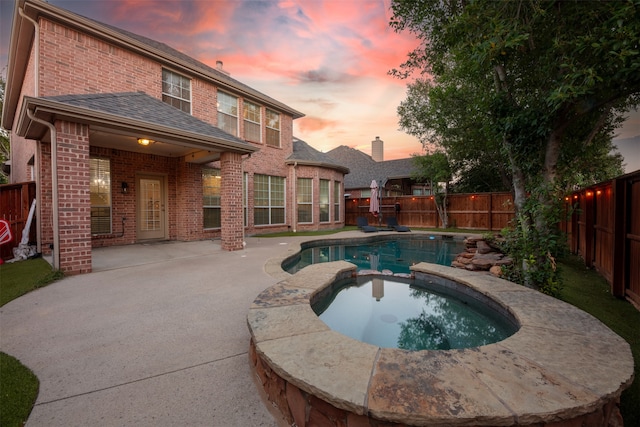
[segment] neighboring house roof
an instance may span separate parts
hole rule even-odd
[[[293,140],[293,152],[285,161],[286,164],[295,164],[313,166],[322,167],[337,170],[346,174],[350,173],[348,168],[328,155],[317,150],[312,147],[304,141],[294,137]]]
[[[5,101],[1,119],[2,126],[7,130],[12,128],[26,70],[30,56],[34,33],[34,26],[17,12],[21,8],[28,17],[37,20],[40,15],[128,50],[152,58],[162,64],[171,66],[174,70],[209,81],[223,89],[262,103],[268,107],[292,115],[293,119],[303,117],[304,114],[232,78],[228,75],[180,52],[163,43],[82,16],[42,1],[30,0],[16,0],[9,52],[9,65],[6,82]]]
[[[374,161],[372,157],[356,149],[345,146],[340,146],[328,152],[327,155],[340,162],[349,168],[350,172],[345,178],[345,190],[356,189],[369,188],[372,180],[385,182],[390,179],[406,178],[410,178],[413,168],[413,159],[410,158],[378,162]]]
[[[204,150],[218,152],[222,150],[243,153],[250,153],[258,150],[247,142],[227,133],[216,127],[142,92],[129,92],[125,93],[68,95],[36,98],[25,96],[16,131],[17,134],[31,139],[40,139],[47,130],[45,126],[32,118],[27,112],[31,110],[36,118],[47,121],[53,116],[59,119],[94,125],[99,128],[125,132],[132,135],[150,137],[160,142],[183,147],[190,147],[194,150]],[[193,160],[201,163],[213,160],[217,154],[201,154],[199,158]]]

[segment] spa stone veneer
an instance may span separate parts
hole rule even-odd
[[[514,335],[500,342],[480,347],[460,350],[410,352],[396,349],[380,348],[354,340],[329,329],[312,310],[310,304],[319,294],[329,291],[334,281],[355,275],[355,265],[342,261],[309,266],[261,293],[249,309],[248,324],[251,333],[250,360],[258,380],[270,402],[278,409],[288,424],[298,426],[384,427],[397,426],[492,426],[527,425],[539,427],[622,426],[618,405],[621,392],[631,384],[633,377],[633,358],[628,344],[592,316],[558,300],[507,281],[476,273],[425,263],[412,267],[418,280],[437,280],[462,289],[467,294],[476,292],[493,300],[498,308],[511,314],[520,328]]]

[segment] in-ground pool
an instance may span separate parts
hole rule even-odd
[[[361,276],[338,282],[332,286],[332,292],[316,300],[312,307],[314,311],[330,328],[347,336],[379,347],[409,350],[444,350],[476,347],[500,341],[516,332],[517,326],[508,318],[482,304],[479,300],[436,283],[381,276]]]
[[[396,274],[401,273],[410,274],[410,267],[421,262],[426,262],[449,266],[455,257],[465,249],[462,238],[454,238],[446,235],[440,236],[429,235],[397,236],[392,234],[379,236],[358,242],[341,240],[341,241],[330,240],[311,242],[302,245],[302,250],[296,255],[285,260],[282,265],[282,269],[292,274],[311,264],[344,260],[356,265],[358,270],[370,270],[379,271],[388,270]]]

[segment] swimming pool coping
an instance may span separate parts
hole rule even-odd
[[[556,422],[592,413],[620,396],[633,380],[633,359],[629,344],[592,316],[568,304],[533,290],[490,276],[423,262],[411,268],[419,280],[428,280],[433,276],[448,279],[490,298],[514,316],[520,328],[514,335],[500,342],[470,349],[409,351],[376,347],[353,339],[333,331],[316,316],[310,305],[314,295],[337,281],[355,274],[356,266],[344,261],[310,265],[294,275],[287,274],[280,282],[261,293],[252,304],[247,319],[256,354],[282,379],[340,409],[381,420],[416,425],[505,425]]]
[[[443,239],[448,239],[463,240],[467,238],[481,238],[481,235],[476,233],[453,233],[444,231],[440,232],[415,230],[408,233],[404,232],[400,233],[393,231],[381,231],[364,235],[360,231],[350,236],[328,235],[311,238],[298,242],[286,243],[287,247],[283,252],[267,260],[265,264],[265,272],[278,280],[285,280],[293,275],[283,269],[281,265],[294,257],[303,249],[309,246],[322,243],[323,245],[342,244],[366,244],[382,240],[405,239],[424,239],[432,236]]]

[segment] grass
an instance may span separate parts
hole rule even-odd
[[[0,425],[8,427],[19,427],[24,425],[31,411],[37,397],[39,388],[39,381],[32,371],[8,354],[0,352]],[[0,307],[16,298],[38,288],[42,287],[62,277],[62,273],[52,271],[51,266],[41,258],[0,265]]]
[[[51,267],[43,258],[38,258],[12,263],[7,263],[0,265],[0,306],[1,306],[31,291],[44,286],[62,277],[62,273],[58,271],[52,271]]]
[[[562,299],[597,318],[629,343],[635,362],[634,370],[635,376],[635,382],[621,395],[621,411],[625,425],[640,427],[640,312],[630,303],[623,299],[619,299],[611,295],[608,283],[596,272],[585,267],[581,259],[572,255],[561,260],[561,274],[563,281]]]
[[[39,382],[33,372],[20,363],[17,359],[0,351],[0,425],[8,427],[23,426],[27,419],[35,402],[38,392],[39,386]]]

